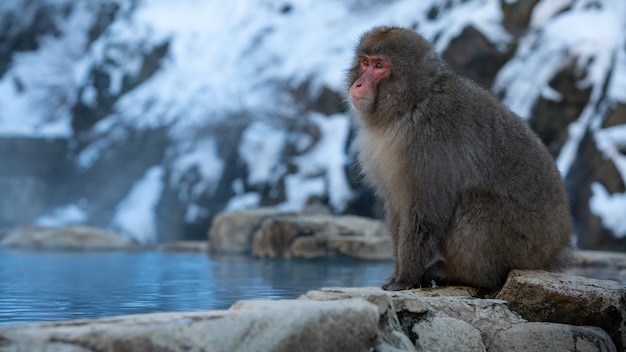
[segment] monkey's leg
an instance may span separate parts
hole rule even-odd
[[[511,223],[515,221],[516,211],[506,202],[495,195],[482,192],[475,192],[463,197],[456,209],[447,233],[441,246],[441,252],[444,262],[433,269],[433,273],[440,278],[441,282],[463,284],[476,287],[492,289],[502,285],[512,267],[512,263],[518,258],[529,255],[520,237],[511,227]]]
[[[413,216],[407,216],[400,225],[400,230],[397,235],[397,242],[396,259],[397,275],[395,281],[383,287],[386,290],[400,290],[416,288],[420,288],[420,279],[426,265],[432,261],[437,251],[436,241],[439,237],[437,231],[433,226],[429,226],[423,222],[419,221],[419,215],[414,214]]]
[[[398,275],[399,270],[398,249],[398,235],[400,228],[399,218],[397,214],[388,209],[387,212],[387,217],[388,227],[392,241],[392,246],[394,262],[394,271],[389,277],[383,285],[382,288],[386,290],[393,282],[395,282]]]

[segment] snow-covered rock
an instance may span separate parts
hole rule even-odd
[[[0,227],[12,227],[26,223],[65,225],[83,223],[118,231],[128,238],[143,243],[202,238],[213,217],[223,210],[239,210],[271,205],[293,212],[315,204],[327,204],[334,213],[381,214],[368,190],[363,187],[354,164],[351,123],[343,97],[343,77],[359,35],[377,24],[397,25],[415,29],[432,42],[454,69],[488,87],[511,108],[530,123],[551,150],[564,176],[572,206],[578,245],[585,248],[626,249],[625,214],[626,181],[626,2],[610,0],[571,0],[363,1],[179,1],[174,4],[150,1],[116,0],[41,0],[21,2],[11,1],[0,3],[0,195]],[[54,147],[48,149],[43,141],[53,141]]]

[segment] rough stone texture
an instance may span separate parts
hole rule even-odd
[[[47,228],[41,227],[29,226],[19,228],[12,231],[4,238],[0,242],[0,246],[18,248],[41,249],[60,249],[83,250],[94,250],[117,249],[131,248],[137,245],[115,233],[87,226],[73,226],[57,228]]]
[[[546,351],[557,352],[564,352],[570,351],[582,352],[601,351],[612,352],[617,350],[605,330],[596,327],[580,326],[574,326],[562,324],[550,323],[527,323],[513,325],[510,329],[504,330],[498,333],[489,346],[489,352],[496,352],[520,351],[535,352],[542,352]]]
[[[270,217],[289,215],[291,213],[286,213],[274,208],[257,208],[259,209],[228,212],[221,213],[214,217],[213,221],[208,233],[209,249],[214,252],[227,253],[248,253],[251,251],[252,237],[253,233],[257,230],[263,220]]]
[[[254,256],[274,258],[279,257],[297,257],[310,258],[342,255],[366,259],[390,259],[392,255],[391,242],[382,222],[357,216],[303,215],[268,218],[264,220],[259,229],[254,233],[252,252]]]
[[[446,317],[436,317],[429,321],[427,320],[418,323],[413,326],[412,330],[417,336],[417,341],[418,349],[429,351],[466,351],[470,352],[477,351],[486,351],[481,336],[480,331],[463,321],[457,319]]]
[[[540,271],[529,271],[515,270],[510,273],[506,282],[496,298],[508,301],[510,309],[521,315],[525,319],[536,322],[552,322],[576,325],[590,325],[599,327],[606,330],[619,350],[623,350],[626,346],[626,288],[613,281],[592,279],[556,273],[551,273]]]
[[[296,351],[305,349],[309,351],[367,351],[378,345],[379,313],[377,307],[361,299],[319,302],[298,300],[274,301],[254,301],[235,304],[229,311],[215,311],[192,313],[168,313],[128,316],[90,321],[75,321],[4,328],[0,329],[0,351],[208,351]],[[389,350],[394,346],[381,345]]]
[[[300,297],[301,300],[311,300],[322,301],[352,299],[363,299],[377,306],[379,312],[381,329],[379,339],[379,346],[394,346],[400,350],[405,351],[414,351],[413,344],[403,332],[398,317],[395,304],[388,293],[377,287],[367,287],[365,288],[327,288],[319,290],[310,291]],[[415,303],[420,306],[420,301]],[[425,309],[425,306],[421,306]]]
[[[551,323],[530,323],[508,308],[507,302],[499,299],[480,299],[470,296],[473,290],[461,287],[443,287],[426,290],[412,290],[393,292],[387,292],[377,288],[328,288],[307,292],[301,299],[329,300],[362,298],[374,303],[384,301],[385,297],[391,298],[394,304],[387,308],[387,312],[394,312],[403,332],[415,345],[417,351],[516,351],[616,351],[615,345],[607,333],[602,328]]]

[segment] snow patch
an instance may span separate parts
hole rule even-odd
[[[598,130],[594,136],[598,148],[603,154],[603,156],[611,160],[619,172],[624,183],[626,183],[626,157],[623,153],[626,148],[626,125],[620,125],[612,127]]]
[[[39,50],[13,54],[11,71],[0,80],[0,130],[2,134],[13,135],[26,135],[40,137],[68,137],[72,135],[70,108],[77,99],[78,78],[76,74],[76,64],[83,57],[86,45],[88,30],[93,21],[93,13],[88,4],[80,2],[76,4],[69,17],[56,23],[61,33],[59,36],[48,35],[41,38]]]
[[[285,177],[285,192],[287,200],[277,206],[282,210],[287,211],[303,211],[309,203],[311,199],[324,194],[326,189],[326,181],[324,177],[306,177],[299,174],[292,174]]]
[[[222,176],[224,165],[223,161],[219,156],[216,141],[212,138],[205,138],[189,145],[179,151],[177,157],[172,163],[172,170],[171,183],[173,187],[179,189],[179,196],[182,201],[186,202],[200,198],[204,193],[213,194]],[[195,172],[198,177],[192,176],[188,178],[190,172]]]
[[[49,227],[58,227],[76,224],[81,224],[86,222],[88,218],[87,212],[81,204],[70,204],[58,208],[50,214],[39,217],[35,222],[37,225]]]
[[[163,176],[164,172],[162,166],[153,166],[147,170],[142,179],[141,179],[134,184],[127,197],[117,206],[112,222],[112,227],[121,233],[125,236],[142,244],[147,244],[156,242],[157,236],[156,223],[156,208],[164,187],[163,182]]]
[[[277,178],[276,169],[280,167],[281,159],[287,136],[286,132],[273,127],[267,123],[261,122],[255,122],[248,126],[243,133],[239,147],[239,154],[246,164],[248,169],[248,175],[247,182],[252,185],[267,182],[273,183]]]
[[[260,205],[261,199],[261,194],[254,192],[248,192],[250,193],[245,193],[232,197],[229,201],[225,207],[225,211],[229,211],[251,209],[256,208]]]
[[[591,185],[593,195],[592,196],[589,203],[591,211],[596,215],[601,218],[603,226],[611,230],[618,238],[622,238],[626,237],[626,193],[618,193],[610,195],[602,184],[595,182]]]
[[[349,162],[346,153],[350,128],[350,117],[343,114],[338,114],[329,116],[313,113],[309,117],[319,128],[321,137],[312,150],[296,159],[295,162],[299,169],[299,173],[306,175],[310,175],[325,174],[327,186],[325,190],[318,195],[322,195],[327,192],[332,209],[337,212],[343,210],[348,202],[352,197],[352,192],[347,179],[346,172]]]

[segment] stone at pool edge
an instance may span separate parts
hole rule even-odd
[[[0,247],[28,249],[71,250],[98,250],[129,249],[140,248],[136,243],[132,242],[116,233],[88,226],[80,225],[74,225],[76,226],[56,227],[24,226],[9,231],[7,235],[0,240]]]
[[[364,259],[392,259],[391,242],[382,221],[351,215],[334,215],[321,211],[301,213],[285,212],[274,207],[220,213],[214,219],[208,234],[209,250],[214,253],[250,253],[255,256],[268,258],[285,257],[313,258],[343,256]]]
[[[609,280],[600,280],[572,275],[542,271],[535,271],[513,270],[508,276],[506,283],[497,295],[496,299],[506,300],[510,308],[525,319],[535,322],[544,321],[575,325],[592,325],[604,329],[610,336],[619,350],[626,350],[626,288],[617,282]]]
[[[208,242],[210,251],[218,253],[250,253],[252,246],[252,238],[253,234],[259,227],[263,220],[270,217],[287,216],[293,215],[296,213],[282,211],[273,207],[263,207],[248,210],[230,211],[221,212],[213,218],[212,223],[207,233]]]
[[[91,320],[22,325],[0,328],[0,352],[26,350],[35,352],[54,349],[58,351],[81,351],[87,348],[94,350],[111,351],[122,349],[135,350],[190,350],[206,348],[217,351],[240,350],[315,350],[434,351],[453,350],[498,352],[512,350],[617,351],[606,331],[594,326],[579,326],[546,322],[527,322],[524,317],[509,309],[511,303],[500,299],[480,299],[472,297],[473,289],[464,287],[448,287],[437,289],[389,292],[373,287],[363,288],[325,288],[309,292],[295,300],[257,301],[244,301],[236,303],[227,311],[143,314]],[[595,286],[610,290],[609,296],[623,294],[624,288],[615,286],[610,281],[558,275],[566,287],[553,287],[573,297],[591,294]],[[537,290],[537,283],[546,280],[546,273],[539,271],[516,271],[510,283],[521,281],[517,277],[526,277],[527,281],[535,282],[535,286],[515,286],[529,295],[533,292],[543,295],[544,290]]]

